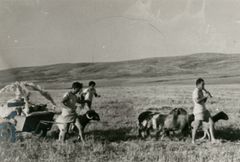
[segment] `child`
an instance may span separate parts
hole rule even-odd
[[[82,89],[82,84],[78,82],[74,82],[72,85],[72,90],[64,95],[62,100],[62,104],[63,106],[61,115],[56,119],[56,122],[58,122],[62,124],[58,124],[59,130],[60,128],[59,141],[63,141],[65,140],[65,136],[68,131],[70,124],[71,123],[75,123],[75,125],[79,128],[80,128],[80,124],[78,119],[77,118],[76,110],[77,106],[76,105],[78,101],[78,98],[76,94]]]
[[[214,142],[216,141],[214,136],[213,129],[213,122],[209,112],[206,108],[205,104],[209,96],[210,98],[211,96],[211,94],[207,91],[205,89],[205,83],[203,79],[202,78],[198,78],[196,81],[196,88],[194,89],[192,97],[193,99],[194,106],[193,111],[194,117],[192,135],[192,141],[193,145],[195,142],[195,138],[196,132],[199,126],[202,125],[202,122],[208,122],[210,125],[210,129],[211,141]],[[206,95],[206,96],[203,95],[203,91],[205,91]]]
[[[82,95],[84,99],[84,103],[82,105],[83,109],[85,105],[85,103],[86,103],[89,110],[91,110],[92,103],[93,97],[93,96],[98,97],[99,97],[101,96],[96,93],[96,88],[95,90],[96,83],[94,81],[90,81],[89,83],[89,87],[84,90],[83,91],[81,95]]]

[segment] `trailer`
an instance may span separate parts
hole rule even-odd
[[[5,86],[5,87],[0,90],[0,95],[11,92],[11,93],[15,93],[16,97],[7,101],[7,103],[2,106],[0,110],[0,141],[9,141],[14,142],[16,139],[16,133],[25,132],[32,132],[36,130],[39,125],[43,122],[45,124],[43,129],[46,133],[48,129],[50,129],[52,125],[53,120],[55,113],[47,109],[47,104],[30,104],[30,98],[31,94],[30,91],[37,91],[42,96],[49,101],[50,101],[55,110],[56,104],[50,94],[39,86],[33,83],[29,82],[16,82]],[[24,110],[28,110],[25,113]]]

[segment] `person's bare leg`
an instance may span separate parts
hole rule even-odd
[[[195,120],[194,122],[193,120],[193,124],[192,137],[192,144],[195,144],[195,138],[197,130],[201,123],[201,121],[199,120]]]
[[[64,142],[65,141],[65,137],[69,126],[69,124],[62,124],[64,125],[59,125],[60,132],[59,137],[59,141]]]
[[[210,117],[209,121],[209,125],[210,129],[209,127],[210,133],[210,138],[212,143],[215,143],[216,141],[214,134],[214,123]]]

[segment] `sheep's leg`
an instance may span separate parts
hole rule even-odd
[[[157,140],[159,139],[160,131],[157,131],[155,137],[156,141]]]
[[[209,130],[206,130],[206,135],[207,135],[209,140],[211,141],[211,137],[209,133]]]
[[[181,137],[178,139],[181,140],[185,141],[186,140],[187,132],[184,130],[182,130],[181,133]]]
[[[167,130],[163,130],[161,138],[161,140],[163,140],[165,136],[169,136],[169,131]]]
[[[160,135],[162,131],[162,129],[158,129],[156,133],[156,137],[155,135],[156,139],[157,140],[158,140]]]
[[[138,132],[138,137],[143,137],[141,135],[142,131],[139,127]]]
[[[146,137],[149,137],[150,135],[150,129],[147,129],[146,132]]]
[[[165,130],[163,130],[161,134],[161,140],[163,140],[166,134]]]
[[[209,139],[209,134],[207,130],[205,130],[204,133],[203,137],[200,138],[200,140],[204,140],[206,138],[207,134]]]
[[[161,140],[163,140],[165,136],[165,133],[162,133]]]
[[[146,130],[142,130],[141,133],[141,138],[144,139],[146,138]]]

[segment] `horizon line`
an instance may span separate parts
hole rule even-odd
[[[105,63],[118,63],[130,61],[135,61],[148,59],[161,58],[167,58],[180,57],[196,55],[206,54],[213,55],[236,55],[240,54],[240,53],[226,53],[210,52],[200,52],[198,53],[189,54],[179,55],[164,56],[154,57],[146,57],[142,58],[125,60],[113,61],[98,61],[94,62],[90,61],[86,62],[65,62],[59,63],[47,64],[32,66],[20,66],[8,68],[0,68],[0,72],[11,70],[13,70],[21,68],[32,68],[37,67],[52,66],[66,64],[88,64]]]

